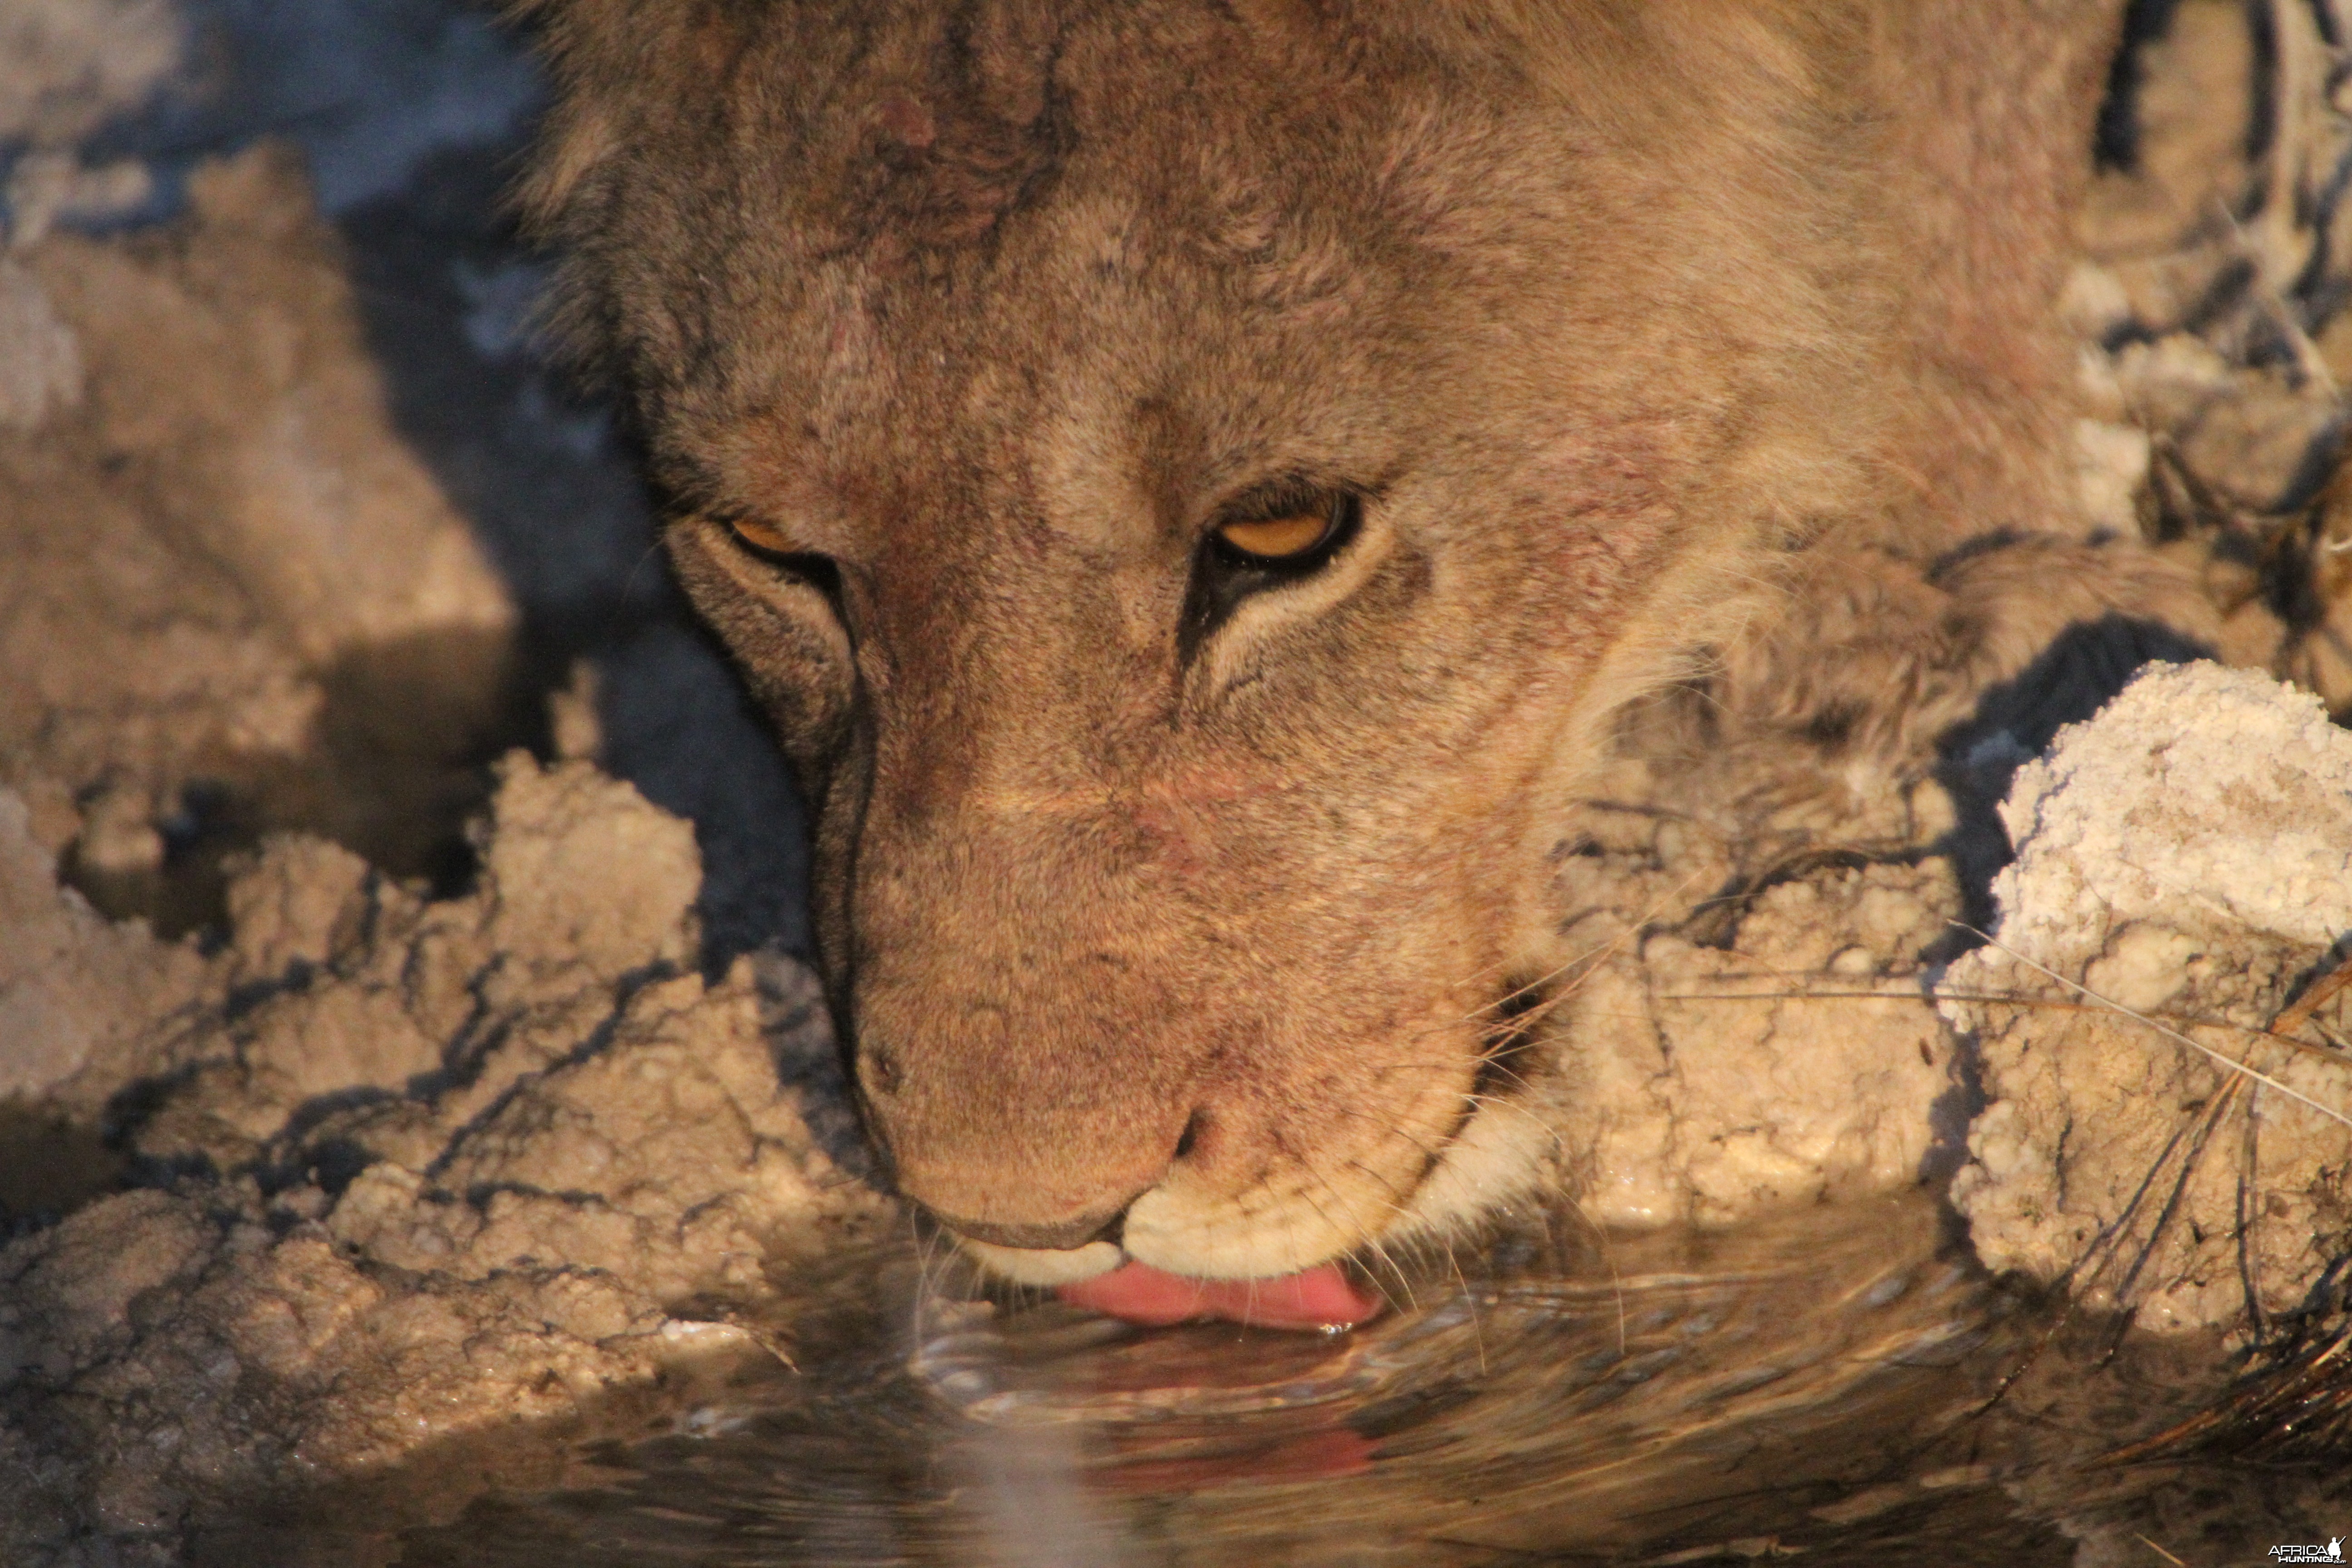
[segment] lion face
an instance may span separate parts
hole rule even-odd
[[[1277,1276],[1463,1218],[1527,1180],[1529,1139],[1495,1111],[1507,1000],[1542,973],[1551,831],[1613,707],[1736,611],[1758,558],[1846,501],[1855,361],[1835,268],[1839,202],[1804,147],[1818,41],[1763,6],[1679,28],[1644,6],[1583,6],[1571,51],[1429,8],[1406,21],[1265,5],[877,7],[811,3],[764,7],[576,5],[554,27],[567,85],[539,199],[574,247],[576,305],[637,394],[659,471],[682,503],[670,540],[682,581],[742,662],[816,805],[819,941],[871,1125],[903,1188],[1001,1272],[1037,1284],[1079,1279],[1128,1258],[1196,1279]]]

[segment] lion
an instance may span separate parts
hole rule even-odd
[[[1558,1041],[1523,1037],[1562,955],[1549,891],[1562,825],[1614,746],[1679,745],[1685,793],[1829,833],[1934,767],[1937,742],[2074,626],[2107,620],[2206,634],[2201,602],[2168,566],[2085,525],[2071,462],[2075,345],[2056,315],[2118,0],[526,0],[559,82],[526,205],[564,253],[565,327],[627,391],[661,489],[675,572],[765,707],[814,813],[817,947],[868,1127],[898,1187],[994,1274],[1141,1321],[1206,1311],[1297,1326],[1357,1321],[1379,1304],[1343,1266],[1368,1248],[1458,1233],[1534,1182],[1539,1135],[1499,1104]]]

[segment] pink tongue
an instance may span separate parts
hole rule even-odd
[[[1223,1319],[1263,1327],[1301,1330],[1351,1326],[1378,1315],[1383,1303],[1352,1285],[1335,1263],[1281,1277],[1239,1280],[1196,1279],[1173,1275],[1132,1260],[1107,1274],[1058,1289],[1059,1297],[1072,1305],[1140,1324],[1160,1326],[1197,1320]]]

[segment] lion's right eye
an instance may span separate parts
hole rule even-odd
[[[755,518],[733,517],[718,520],[734,544],[757,562],[761,570],[754,574],[757,581],[774,589],[814,588],[842,627],[849,625],[842,571],[831,557],[807,550],[782,529]]]

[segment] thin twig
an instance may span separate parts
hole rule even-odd
[[[1742,992],[1675,992],[1657,994],[1661,1000],[1884,1000],[1919,1004],[1951,1001],[2001,1005],[2063,1011],[2092,1012],[2116,1010],[2116,1004],[2073,1002],[2061,998],[2029,996],[2005,992],[1952,990],[1939,987],[1933,992],[1852,989],[1814,989]],[[2262,1038],[2340,1066],[2352,1067],[2352,1055],[2283,1033],[2279,1028],[2247,1025],[2225,1017],[2157,1010],[2143,1013],[2123,1009],[2144,1021],[2228,1029]]]
[[[2280,1012],[2272,1024],[2272,1029],[2283,1035],[2290,1034],[2310,1020],[2316,1011],[2352,982],[2352,954],[2347,954],[2334,970],[2315,982],[2291,1005]]]
[[[1985,932],[1962,925],[1989,945],[2084,997],[2126,1017],[2133,1018],[2178,1043],[2188,1047],[2223,1068],[2271,1089],[2347,1127],[2352,1127],[2352,1116],[2314,1099],[2176,1030],[2100,994],[1998,942]]]

